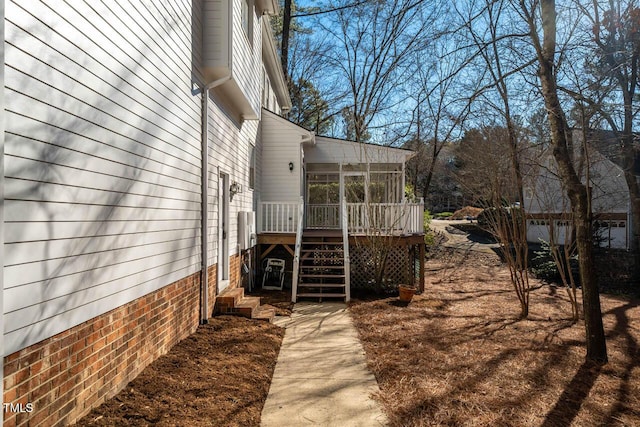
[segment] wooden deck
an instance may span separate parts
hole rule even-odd
[[[257,237],[258,262],[261,264],[263,260],[269,257],[284,258],[286,263],[286,270],[290,278],[293,271],[293,260],[295,253],[296,233],[259,233]],[[422,261],[420,264],[416,285],[420,292],[424,290],[424,279],[425,275],[424,268],[425,247],[424,246],[424,234],[420,233],[413,234],[386,236],[392,246],[400,248],[407,248],[415,253]],[[303,236],[312,237],[333,237],[338,238],[342,236],[341,230],[331,229],[306,229]],[[366,246],[373,243],[370,236],[359,234],[349,234],[349,247]],[[352,276],[358,272],[352,272]]]

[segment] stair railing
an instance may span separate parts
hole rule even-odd
[[[345,285],[345,301],[348,302],[350,301],[350,264],[349,247],[348,228],[349,228],[346,202],[343,200],[341,204],[341,222],[342,226],[343,248],[344,263]]]
[[[304,200],[302,196],[299,203],[297,224],[295,250],[294,254],[292,280],[292,302],[297,302],[297,293],[299,272],[300,256],[302,243],[302,239],[304,218]]]

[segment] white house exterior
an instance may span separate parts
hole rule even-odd
[[[238,231],[239,212],[254,211],[257,205],[262,147],[259,132],[262,105],[280,113],[290,106],[267,16],[278,12],[276,0],[193,0],[150,1],[126,0],[110,2],[4,1],[3,162],[3,309],[4,403],[33,403],[31,413],[4,413],[5,421],[18,425],[69,424],[118,391],[152,361],[189,334],[212,313],[216,294],[238,282],[240,255]]]
[[[261,189],[257,212],[257,226],[258,258],[262,263],[272,257],[285,261],[287,273],[291,273],[292,299],[295,303],[299,297],[350,299],[351,281],[359,286],[366,286],[365,264],[372,259],[367,253],[373,242],[371,237],[389,238],[393,261],[386,270],[396,272],[387,279],[395,283],[423,283],[424,270],[420,261],[424,255],[423,201],[410,202],[405,199],[404,190],[405,163],[416,153],[408,150],[317,136],[273,113],[264,110],[261,122]]]
[[[592,201],[592,209],[594,216],[594,228],[598,233],[601,241],[599,243],[603,248],[628,249],[631,236],[631,215],[628,188],[621,167],[597,150],[597,144],[590,140],[589,149],[589,166],[588,170]],[[556,163],[550,153],[546,152],[537,157],[540,164],[535,166],[530,185],[525,190],[525,208],[527,215],[527,238],[529,242],[537,243],[541,240],[550,241],[552,231],[554,241],[558,244],[565,244],[567,237],[571,234],[570,203],[558,176]],[[574,131],[574,144],[581,144],[582,139],[579,131]],[[587,168],[583,167],[582,177],[586,182]],[[580,152],[576,146],[576,153]]]
[[[239,286],[242,255],[262,237],[296,241],[297,262],[302,262],[302,226],[338,233],[345,244],[345,270],[349,278],[348,242],[372,224],[415,245],[423,242],[422,205],[404,200],[404,165],[412,152],[320,137],[280,117],[291,105],[268,18],[278,12],[277,0],[119,0],[111,2],[23,1],[3,2],[3,108],[0,231],[2,253],[2,334],[4,402],[18,409],[30,402],[32,411],[5,411],[3,420],[12,425],[69,424],[115,394],[147,366],[210,317],[221,293]],[[316,203],[320,174],[339,191],[338,203]],[[356,188],[362,197],[351,198],[347,188]]]

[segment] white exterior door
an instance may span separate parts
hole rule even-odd
[[[220,172],[219,179],[219,184],[218,193],[219,197],[218,204],[219,208],[218,221],[218,263],[217,268],[218,292],[222,292],[229,284],[229,175]]]

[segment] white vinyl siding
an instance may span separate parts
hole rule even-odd
[[[248,2],[250,6],[249,13],[253,18],[248,20],[252,27],[251,35],[253,39],[250,43],[242,27],[242,5],[246,0],[233,0],[234,8],[234,20],[233,25],[234,37],[232,38],[233,62],[232,69],[234,78],[258,117],[260,113],[261,95],[261,84],[260,79],[262,64],[261,46],[262,42],[262,33],[260,27],[260,19],[255,14],[255,9],[253,6],[253,0]]]
[[[199,32],[198,14],[192,15],[192,2],[175,0],[170,2],[53,2],[35,7],[20,6],[20,2],[6,2],[5,57],[6,140],[5,153],[5,242],[4,277],[5,355],[14,352],[199,271],[201,97],[192,93],[192,76],[200,73],[191,63],[199,60],[200,51],[192,51],[192,25]]]
[[[232,79],[215,89],[220,94],[224,94],[228,104],[233,106],[234,110],[249,118],[259,118],[260,112],[261,83],[260,74],[262,63],[262,33],[260,29],[262,18],[256,15],[253,1],[249,1],[248,18],[247,25],[251,25],[249,34],[243,29],[242,7],[246,0],[205,0],[203,7],[206,24],[204,31],[203,49],[204,71],[207,81],[213,81],[230,75]]]
[[[237,237],[238,212],[254,210],[253,205],[254,190],[249,188],[249,178],[250,143],[256,143],[258,128],[258,121],[248,120],[240,124],[233,119],[215,102],[211,102],[209,112],[209,188],[210,218],[208,227],[209,245],[208,264],[212,265],[217,263],[218,249],[218,182],[220,173],[229,174],[229,183],[236,182],[241,185],[242,192],[235,195],[229,205],[229,255],[238,254],[237,246],[238,242]]]
[[[262,112],[262,138],[261,175],[260,192],[262,201],[290,201],[295,202],[299,201],[301,194],[301,144],[303,133],[308,133],[295,125],[268,112]],[[293,162],[295,170],[289,171],[289,162]]]

